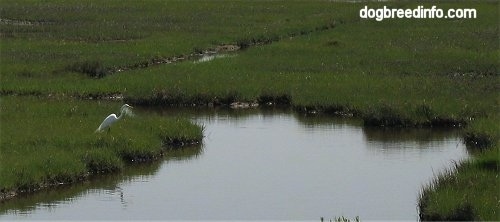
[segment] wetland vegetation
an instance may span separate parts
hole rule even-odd
[[[116,102],[106,102],[100,103],[70,99],[58,100],[42,100],[32,97],[26,97],[18,98],[5,95],[2,99],[1,114],[2,129],[1,140],[1,156],[0,183],[3,199],[20,192],[27,192],[54,185],[70,183],[85,179],[91,175],[116,171],[122,169],[126,163],[148,161],[159,158],[166,152],[173,149],[181,143],[197,143],[201,141],[202,135],[202,127],[194,125],[185,119],[140,115],[124,119],[112,126],[109,133],[93,133],[103,118],[111,112],[117,111],[121,104]]]
[[[434,2],[442,8],[476,8],[478,19],[406,19],[377,21],[359,19],[359,11],[364,5],[412,8],[431,3],[396,2],[370,3],[347,3],[323,1],[272,1],[266,2],[238,1],[209,2],[151,1],[146,4],[135,1],[105,1],[72,2],[53,0],[44,2],[3,0],[0,4],[1,54],[1,114],[0,187],[4,195],[16,189],[28,190],[52,184],[80,180],[90,172],[114,171],[123,168],[124,160],[149,159],[161,153],[161,142],[188,140],[200,140],[202,129],[186,120],[143,116],[127,119],[113,128],[112,136],[91,134],[102,118],[120,106],[116,99],[143,106],[226,105],[236,102],[285,105],[307,114],[322,113],[360,118],[367,126],[402,127],[463,127],[464,140],[474,154],[472,159],[459,163],[449,171],[438,175],[435,181],[423,188],[419,205],[421,219],[459,219],[496,220],[500,218],[498,195],[499,151],[498,100],[499,82],[499,3],[495,1],[473,2]],[[155,66],[162,61],[214,49],[222,45],[236,45],[242,48],[237,55],[217,58],[205,63],[183,62]]]

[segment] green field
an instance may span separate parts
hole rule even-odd
[[[362,119],[365,125],[392,127],[462,127],[465,140],[474,154],[472,159],[459,164],[423,189],[419,205],[422,219],[455,219],[500,220],[498,186],[499,160],[499,45],[499,2],[443,2],[419,4],[408,2],[362,3],[357,4],[322,1],[224,1],[212,2],[150,1],[146,4],[136,1],[90,1],[83,3],[63,1],[4,1],[0,2],[1,54],[1,153],[0,186],[4,191],[20,188],[30,188],[49,183],[78,180],[90,170],[107,171],[121,169],[130,152],[153,154],[161,151],[161,142],[168,138],[196,140],[201,138],[201,128],[192,125],[186,120],[165,120],[158,117],[141,117],[126,119],[112,131],[113,137],[91,134],[103,117],[119,108],[120,103],[106,100],[109,96],[121,96],[125,102],[144,106],[215,105],[226,106],[233,102],[257,102],[262,106],[270,103],[289,106],[300,112],[348,116]],[[376,7],[414,8],[419,5],[437,5],[441,8],[475,8],[479,15],[477,19],[397,19],[380,21],[359,19],[358,12],[365,4]],[[241,46],[241,50],[208,62],[186,61],[155,66],[153,62],[202,51],[226,44]],[[49,157],[33,154],[41,148],[55,153]],[[134,138],[131,143],[122,144],[123,138]],[[71,167],[60,168],[71,161]],[[124,67],[131,70],[115,72]]]
[[[126,163],[148,161],[160,158],[165,152],[170,150],[169,146],[176,145],[180,142],[200,142],[202,137],[202,129],[187,120],[150,115],[137,115],[133,117],[126,117],[111,127],[110,132],[94,133],[100,123],[109,113],[118,111],[121,104],[116,102],[104,102],[100,103],[68,99],[60,100],[42,100],[32,97],[26,97],[18,98],[5,95],[2,99],[1,113],[2,131],[1,135],[0,178],[0,186],[4,195],[10,195],[14,192],[30,191],[61,183],[70,183],[85,179],[90,175],[111,172],[122,169]]]

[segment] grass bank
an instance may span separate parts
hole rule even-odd
[[[9,54],[1,61],[5,71],[1,91],[5,94],[27,94],[91,98],[123,95],[127,101],[148,105],[188,105],[227,104],[237,101],[259,102],[263,104],[270,102],[289,104],[304,112],[323,112],[359,116],[368,125],[401,126],[462,125],[473,119],[486,117],[497,111],[498,51],[497,2],[473,3],[439,3],[441,8],[472,7],[482,12],[478,19],[460,20],[389,20],[382,22],[358,19],[358,11],[362,4],[318,2],[311,4],[298,1],[285,4],[281,2],[267,2],[258,6],[247,1],[241,5],[223,4],[224,13],[220,13],[220,4],[197,2],[189,8],[178,2],[169,2],[165,5],[155,2],[155,9],[140,5],[130,17],[112,13],[106,18],[124,26],[142,12],[152,10],[152,19],[164,12],[175,19],[169,24],[180,28],[174,30],[148,27],[157,23],[142,22],[153,34],[139,38],[145,44],[159,44],[151,38],[161,33],[173,35],[193,29],[206,35],[195,41],[209,41],[204,45],[199,45],[190,38],[164,39],[165,43],[156,48],[131,49],[127,43],[127,52],[146,53],[142,58],[125,58],[128,53],[120,53],[120,43],[83,41],[73,48],[66,48],[66,42],[84,34],[65,32],[71,19],[63,16],[43,30],[32,34],[39,39],[52,41],[59,47],[39,53],[32,48],[49,46],[44,42],[33,43],[19,27],[6,26],[9,37],[1,43]],[[251,39],[263,39],[289,35],[294,29],[307,34],[284,39],[274,44],[248,48],[237,55],[214,60],[207,63],[183,63],[132,70],[96,79],[78,72],[88,72],[99,76],[102,71],[118,65],[128,65],[155,58],[154,53],[161,53],[161,58],[191,52],[191,48],[208,48],[221,43],[237,44],[247,37]],[[82,28],[90,30],[85,24],[101,24],[101,20],[92,17],[98,10],[113,11],[111,6],[105,5],[96,8],[83,5],[48,5],[48,10],[56,10],[78,6],[82,8]],[[31,67],[39,67],[33,59],[25,60],[26,55],[42,54],[41,61],[50,61],[60,67],[40,66],[51,69],[37,74],[28,70],[16,70],[21,56]],[[183,15],[192,13],[195,18],[203,9],[214,14],[206,21],[190,20]],[[98,63],[80,59],[75,61],[65,60],[74,50],[79,52],[78,58],[93,57],[100,58]],[[336,28],[315,32],[306,32],[334,22]],[[169,44],[189,44],[179,52],[171,51]],[[393,7],[411,8],[418,4],[407,3],[391,3]],[[35,6],[25,6],[21,15],[40,9]],[[230,22],[223,19],[232,14],[241,16]],[[45,52],[53,53],[61,48],[60,56],[50,57]],[[244,10],[260,8],[257,14],[250,14]],[[108,38],[113,39],[110,32],[98,32]],[[83,67],[67,69],[76,63]],[[87,51],[82,49],[90,46],[96,47]],[[31,51],[22,48],[31,44]],[[122,11],[133,10],[116,6]],[[243,29],[238,22],[248,25]],[[11,41],[24,41],[16,45]],[[244,32],[249,27],[253,32]]]
[[[475,121],[468,126],[465,133],[465,141],[471,150],[473,157],[472,159],[458,163],[452,168],[445,172],[440,173],[432,182],[423,188],[419,202],[420,218],[423,220],[468,220],[495,221],[500,218],[500,200],[498,194],[498,189],[500,186],[500,143],[498,119],[492,118]]]
[[[142,179],[154,177],[158,170],[159,170],[163,163],[162,161],[152,161],[152,162],[137,164],[125,164],[123,170],[99,175],[91,176],[88,181],[77,182],[72,184],[54,187],[45,191],[16,196],[17,197],[1,203],[0,206],[0,214],[6,214],[14,212],[20,214],[30,211],[41,204],[46,203],[50,203],[67,200],[76,196],[82,195],[86,193],[90,190],[103,189],[120,189],[118,184],[140,178]],[[184,160],[197,157],[202,151],[201,143],[200,145],[191,146],[181,149],[177,149],[166,152],[162,159],[168,161]]]
[[[236,101],[287,104],[302,112],[311,113],[321,112],[362,118],[365,125],[401,127],[465,126],[464,139],[475,147],[490,147],[445,174],[469,182],[448,183],[442,178],[425,189],[421,203],[421,215],[440,215],[431,218],[451,218],[448,213],[461,208],[474,212],[474,219],[499,220],[497,213],[482,214],[495,206],[493,201],[481,203],[483,195],[498,199],[498,193],[479,184],[488,184],[498,189],[498,167],[481,167],[482,162],[495,165],[500,158],[497,151],[498,119],[499,52],[498,1],[417,3],[411,2],[355,3],[287,1],[258,2],[244,1],[205,2],[195,1],[185,4],[179,1],[151,1],[147,4],[131,1],[124,4],[120,1],[75,3],[53,0],[41,4],[30,2],[2,1],[0,27],[2,31],[2,80],[0,93],[17,95],[32,94],[52,98],[104,98],[118,94],[131,103],[147,105],[226,105]],[[379,22],[359,19],[359,10],[366,5],[375,8],[386,6],[401,8],[415,8],[419,5],[436,5],[440,8],[475,8],[479,15],[477,19],[396,19]],[[140,66],[151,61],[202,51],[223,44],[250,45],[255,42],[265,42],[281,40],[272,44],[249,47],[232,56],[223,57],[204,63],[183,62],[162,66]],[[117,67],[128,67],[138,65],[143,68],[108,74]],[[93,142],[99,146],[117,143],[107,138],[98,138]],[[59,139],[52,137],[40,137],[40,143],[50,144]],[[447,192],[454,198],[436,198]],[[479,175],[471,180],[468,175]]]
[[[329,10],[333,6],[324,1],[313,4],[299,1],[279,2],[224,1],[220,2],[192,1],[188,4],[181,1],[168,1],[154,0],[146,2],[112,0],[104,3],[100,1],[72,2],[53,0],[44,2],[28,1],[13,1],[7,0],[0,3],[2,39],[2,73],[4,83],[20,78],[35,79],[36,81],[76,77],[68,74],[74,72],[93,77],[102,77],[115,68],[141,66],[150,62],[197,52],[223,44],[231,43],[246,46],[256,42],[266,42],[286,36],[297,35],[330,26],[333,16]]]
[[[1,116],[0,153],[0,189],[2,199],[24,192],[28,192],[55,185],[71,183],[86,179],[91,175],[111,172],[121,170],[126,163],[148,161],[160,158],[164,153],[174,149],[172,145],[199,143],[202,138],[202,129],[186,120],[161,117],[157,116],[141,116],[139,112],[135,117],[125,118],[114,125],[109,133],[93,133],[105,116],[111,113],[116,113],[122,104],[106,102],[106,103],[72,100],[42,100],[32,97],[17,97],[5,96],[0,99],[2,105],[0,109]]]

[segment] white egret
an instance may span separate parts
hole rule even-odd
[[[127,104],[125,104],[121,107],[120,112],[121,112],[120,116],[117,117],[117,115],[113,113],[106,117],[95,132],[101,132],[105,129],[108,128],[108,133],[111,125],[119,120],[125,115],[133,116],[133,114],[131,110],[133,107]]]

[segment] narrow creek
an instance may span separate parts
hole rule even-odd
[[[168,110],[142,111],[162,115],[184,115],[205,126],[205,137],[202,146],[189,148],[167,155],[164,161],[129,167],[121,173],[98,178],[88,182],[42,192],[12,200],[0,205],[0,220],[26,219],[31,220],[77,219],[82,220],[239,220],[317,220],[321,217],[345,216],[352,218],[359,216],[361,220],[418,220],[417,201],[419,190],[439,172],[449,167],[456,161],[467,158],[468,154],[457,131],[437,129],[394,129],[364,128],[356,121],[326,117],[306,117],[290,111],[242,110]]]

